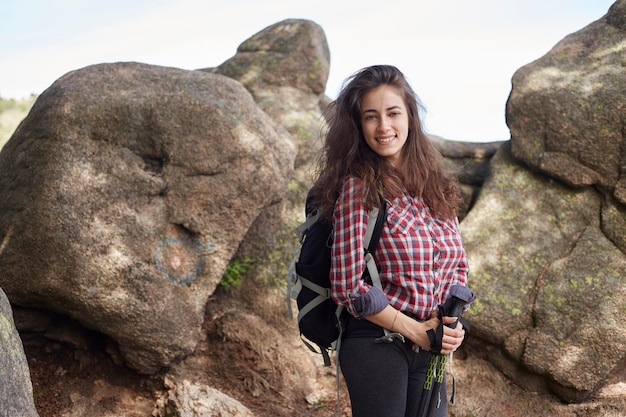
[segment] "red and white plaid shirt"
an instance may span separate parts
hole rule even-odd
[[[444,220],[432,216],[430,209],[420,198],[406,195],[396,198],[388,205],[386,220],[375,256],[386,301],[380,291],[369,291],[373,288],[361,278],[365,269],[364,242],[369,212],[360,196],[362,181],[355,177],[347,177],[333,214],[334,236],[330,277],[333,297],[336,303],[344,305],[352,315],[358,317],[374,314],[380,311],[388,304],[421,320],[429,319],[434,309],[445,301],[453,284],[467,285],[469,270],[457,219]]]

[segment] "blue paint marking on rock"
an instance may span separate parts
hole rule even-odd
[[[214,252],[214,248],[212,244],[208,243],[203,243],[195,237],[187,236],[170,236],[163,239],[156,244],[153,253],[154,258],[157,270],[173,283],[184,285],[189,285],[195,281],[203,273],[205,262],[206,254]]]

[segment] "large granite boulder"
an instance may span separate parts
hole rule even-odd
[[[313,21],[302,19],[287,19],[267,27],[243,42],[237,49],[236,55],[218,66],[215,71],[239,80],[255,96],[261,105],[268,87],[292,89],[304,93],[310,93],[319,98],[325,92],[330,64],[330,53],[323,29]],[[287,102],[282,105],[287,112],[290,108]]]
[[[245,88],[235,81],[220,75],[133,63],[95,65],[65,75],[44,92],[0,154],[0,236],[10,236],[0,257],[0,283],[13,303],[55,311],[78,320],[84,326],[106,334],[116,341],[127,364],[142,373],[153,373],[177,358],[192,352],[198,340],[206,304],[247,230],[262,211],[283,197],[293,168],[295,149],[287,133],[261,111]]]
[[[238,257],[258,257],[267,252],[269,243],[284,255],[284,261],[273,263],[277,266],[290,262],[288,258],[293,252],[295,242],[293,229],[303,218],[305,197],[312,183],[312,165],[320,145],[319,135],[325,123],[322,113],[327,101],[324,93],[329,74],[330,54],[327,41],[323,29],[313,21],[302,19],[287,19],[266,27],[246,40],[238,47],[235,55],[216,67],[201,70],[224,75],[241,82],[252,95],[257,105],[275,121],[289,132],[297,152],[287,198],[282,206],[276,206],[273,211],[266,211],[259,217],[242,243]],[[273,269],[267,273],[276,276],[286,276],[285,268]]]
[[[507,118],[512,134],[510,143],[502,147],[491,161],[491,172],[474,207],[461,225],[472,271],[470,284],[480,298],[470,312],[477,340],[488,347],[489,358],[517,382],[537,390],[548,390],[566,401],[584,401],[611,385],[624,387],[623,365],[626,361],[626,329],[620,321],[626,308],[626,201],[623,196],[626,109],[623,95],[626,90],[623,64],[626,60],[626,0],[618,0],[606,16],[560,42],[548,54],[518,71],[513,78],[513,87],[507,106]]]
[[[11,307],[4,292],[0,287],[0,417],[38,417],[33,400],[33,390],[30,378],[28,365],[20,337],[15,327]]]
[[[624,69],[626,58],[626,0],[620,0],[615,2],[604,17],[562,40],[543,57],[519,69],[514,75],[512,81],[513,86],[507,105],[507,122],[511,132],[512,155],[533,169],[574,187],[595,186],[606,195],[607,203],[603,205],[602,228],[609,239],[626,253],[626,151],[626,137],[624,133],[626,126],[626,79]]]
[[[509,145],[503,146],[492,160],[491,173],[482,190],[478,200],[461,225],[471,268],[471,287],[480,297],[468,313],[471,318],[473,337],[498,348],[491,353],[490,359],[514,380],[523,383],[526,378],[533,390],[547,388],[568,401],[581,401],[599,389],[617,372],[626,355],[626,330],[619,322],[621,313],[626,307],[626,256],[601,232],[599,215],[602,197],[592,189],[574,190],[543,176],[532,173],[511,159]]]
[[[288,19],[276,23],[260,31],[242,43],[233,57],[216,67],[206,70],[221,74],[240,81],[250,92],[259,106],[271,117],[289,132],[297,148],[297,154],[294,166],[295,170],[290,189],[290,199],[298,213],[297,220],[301,218],[302,205],[312,181],[312,166],[321,144],[319,135],[325,123],[322,113],[329,100],[324,94],[329,74],[330,64],[330,53],[324,30],[313,21],[302,19]],[[289,227],[298,223],[295,219]]]

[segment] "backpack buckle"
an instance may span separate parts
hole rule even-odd
[[[391,332],[385,331],[385,335],[375,339],[375,343],[392,343],[395,339],[402,341],[402,343],[405,343],[405,339],[404,336],[399,333],[395,332]]]

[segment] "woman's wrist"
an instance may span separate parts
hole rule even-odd
[[[420,347],[428,349],[430,345],[429,339],[427,333],[428,328],[425,322],[421,322],[416,320],[411,317],[400,312],[400,317],[398,317],[395,325],[396,331],[404,336]]]
[[[400,312],[401,311],[397,310],[392,323],[391,328],[390,326],[390,331],[393,332],[394,330],[396,321],[398,316]]]
[[[388,305],[383,310],[378,313],[366,316],[366,319],[380,326],[389,330],[400,334],[422,348],[430,349],[430,341],[426,332],[431,328],[431,321],[421,322],[403,313],[390,305]]]

